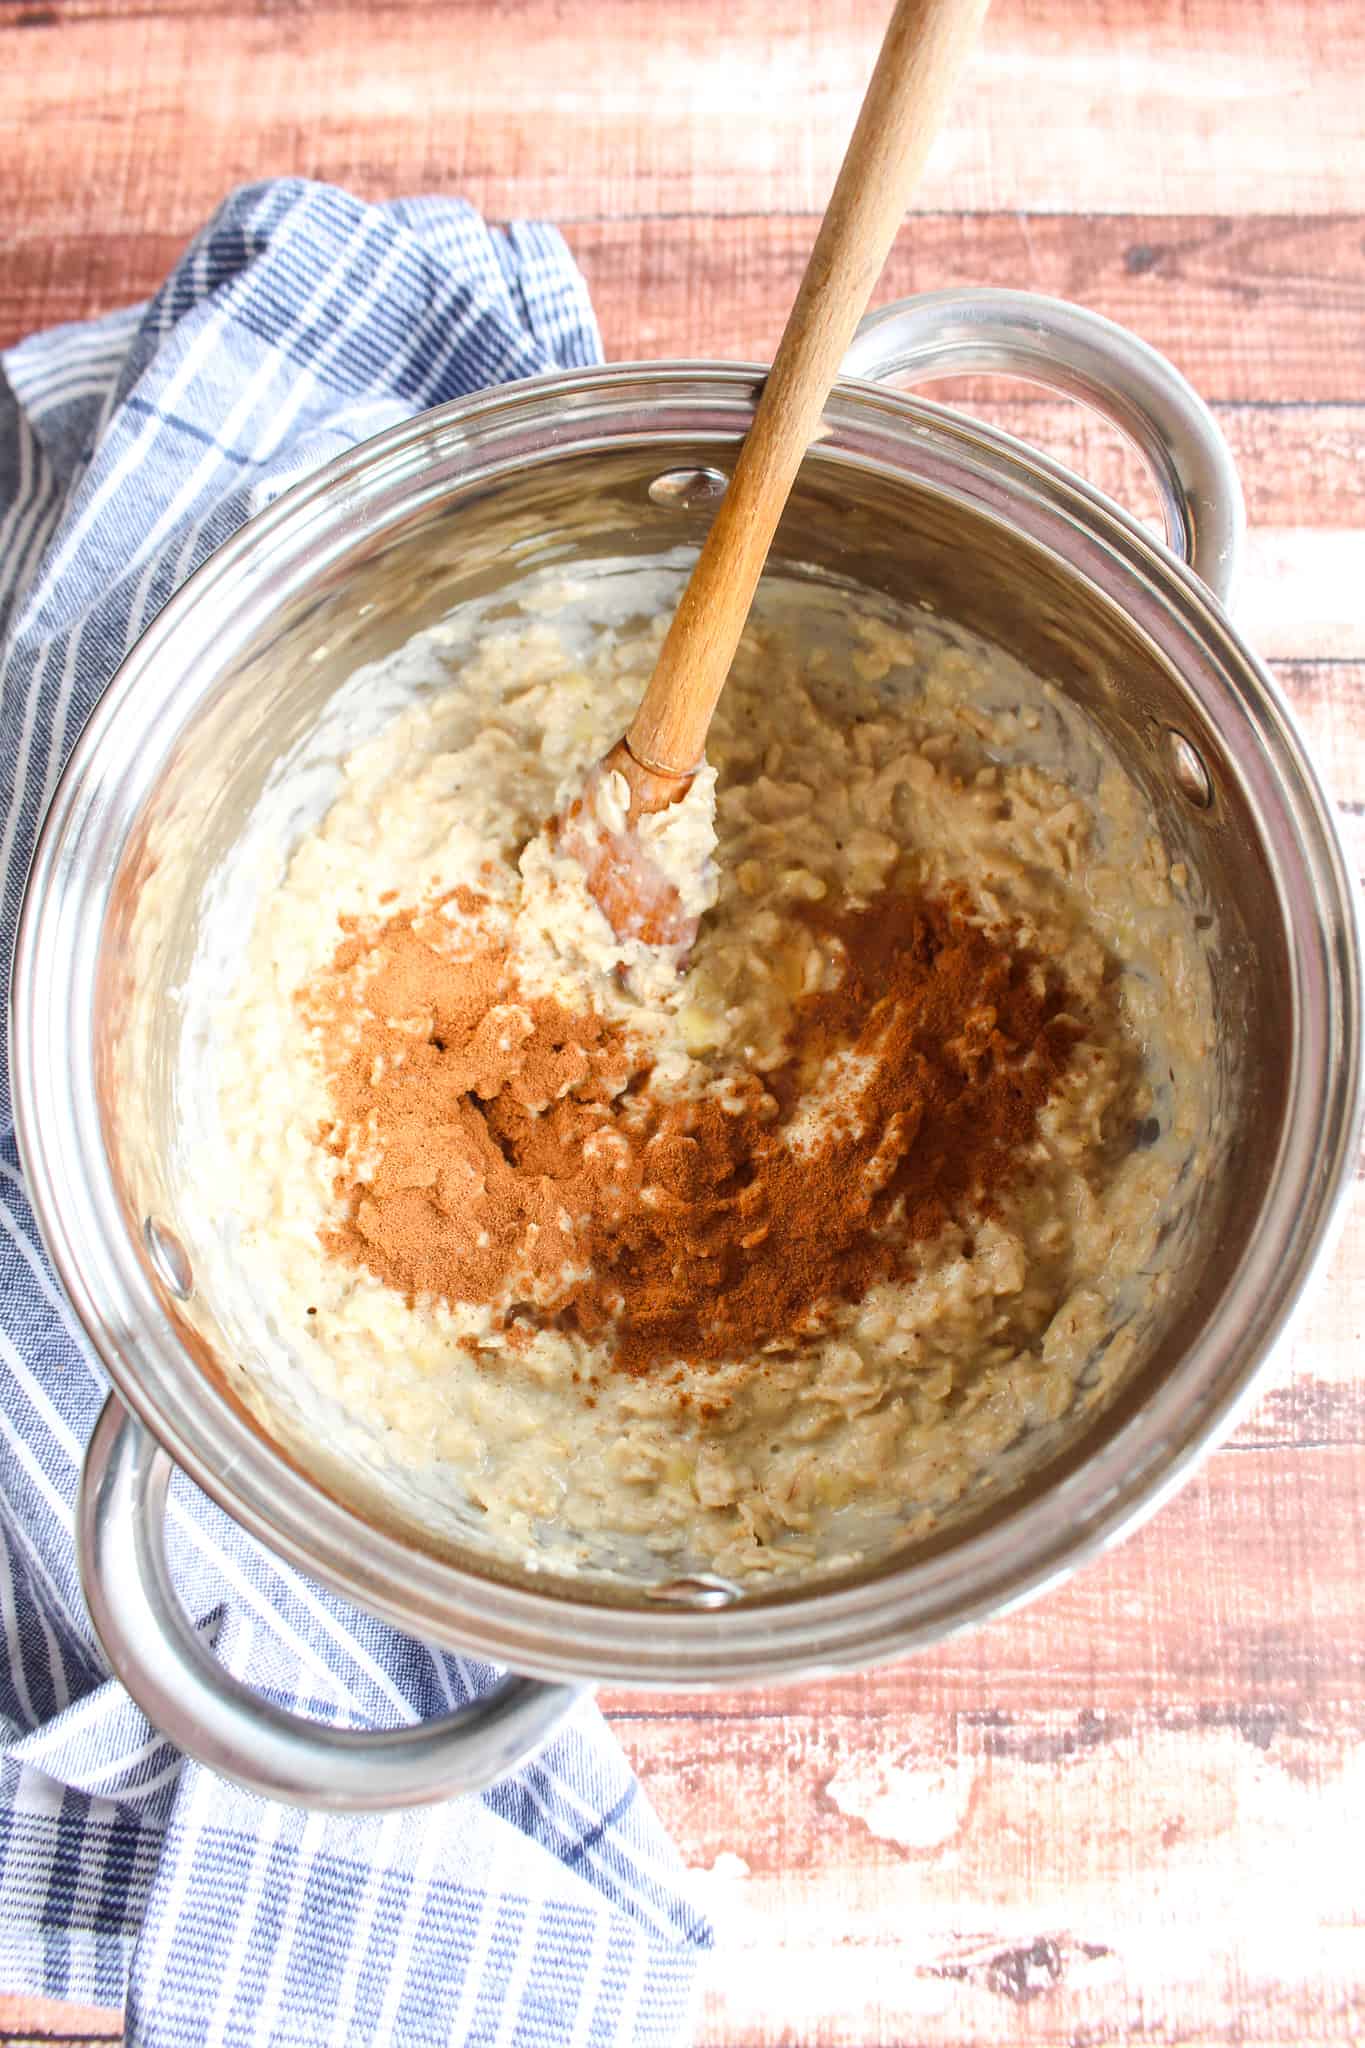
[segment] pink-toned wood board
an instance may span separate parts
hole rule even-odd
[[[1365,2038],[1365,1933],[1357,1872],[1365,1803],[1365,1232],[1357,1203],[1325,1286],[1231,1444],[1135,1539],[1041,1603],[898,1668],[792,1689],[706,1698],[608,1693],[603,1704],[712,1903],[722,1939],[699,2021],[707,2048],[963,2048],[983,2044],[1347,2043]],[[837,162],[885,10],[867,0],[517,0],[340,0],[287,7],[239,0],[0,0],[0,341],[144,295],[233,182],[287,171],[329,178],[374,197],[422,189],[464,193],[496,218],[535,212],[560,220],[592,284],[611,356],[706,354],[761,359],[774,344]],[[1359,871],[1365,845],[1365,10],[1346,0],[997,0],[981,53],[883,279],[881,296],[961,281],[1033,287],[1090,303],[1167,350],[1214,404],[1244,475],[1253,532],[1240,621],[1277,670],[1321,754]],[[1106,428],[1037,393],[956,391],[1139,506],[1152,502],[1136,458]],[[111,2039],[118,2017],[0,1996],[0,2041]]]

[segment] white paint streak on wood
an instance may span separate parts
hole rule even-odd
[[[1313,658],[1353,659],[1365,656],[1365,527],[1333,530],[1266,528],[1253,528],[1248,537],[1245,575],[1235,605],[1239,625],[1254,647],[1270,659]]]
[[[1183,2040],[1269,2039],[1291,2005],[1304,2042],[1331,2041],[1365,1971],[1365,1925],[1351,1881],[1365,1796],[1365,1755],[1341,1753],[1331,1712],[1300,1720],[1181,1712],[1154,1716],[1005,1715],[997,1723],[910,1716],[898,1727],[897,1762],[888,1765],[845,1723],[808,1732],[804,1763],[786,1796],[805,1855],[799,1887],[787,1863],[749,1881],[748,1913],[730,1925],[735,1960],[710,2000],[702,2041],[1059,2042],[1084,2014],[1087,2040],[1168,2039],[1156,2022],[1179,2014]],[[1277,1959],[1311,1960],[1317,1989],[1287,2000]],[[966,1800],[942,1788],[960,1781],[972,1787]]]

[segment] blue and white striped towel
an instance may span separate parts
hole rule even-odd
[[[40,1249],[15,1148],[6,1073],[0,1107],[0,1681],[0,1990],[126,2006],[128,2039],[136,2044],[516,2044],[661,2044],[686,2038],[697,1965],[712,1936],[687,1894],[679,1861],[595,1710],[585,1706],[534,1764],[483,1797],[383,1820],[313,1817],[239,1793],[173,1753],[105,1672],[78,1590],[71,1527],[78,1462],[106,1391]],[[80,725],[124,654],[178,584],[254,511],[319,462],[418,410],[498,381],[598,360],[599,338],[583,282],[554,230],[524,225],[495,234],[467,206],[437,200],[369,207],[328,188],[291,180],[243,189],[229,199],[149,305],[34,337],[0,358],[0,942],[7,972],[23,880],[41,813]],[[490,1681],[490,1671],[403,1639],[274,1562],[186,1483],[174,1489],[170,1536],[179,1585],[231,1671],[277,1698],[338,1721],[379,1724],[441,1713]]]

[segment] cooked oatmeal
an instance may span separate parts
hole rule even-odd
[[[853,657],[777,624],[751,628],[716,719],[706,770],[686,801],[650,826],[701,930],[681,978],[637,941],[620,944],[541,825],[630,721],[658,641],[647,629],[568,640],[549,617],[485,631],[471,649],[442,627],[402,651],[412,699],[345,760],[340,791],[263,889],[239,982],[212,1025],[215,1133],[196,1158],[205,1198],[232,1220],[223,1242],[296,1379],[345,1411],[381,1461],[480,1521],[485,1541],[523,1561],[754,1576],[833,1566],[919,1533],[996,1479],[1004,1453],[1116,1383],[1132,1354],[1141,1295],[1166,1285],[1164,1235],[1202,1147],[1211,993],[1183,870],[1169,863],[1135,787],[1055,690],[947,628],[860,621]],[[823,1049],[794,1082],[794,1039],[849,970],[851,938],[904,904],[948,905],[1038,997],[1053,1053],[1010,1165],[988,1192],[952,1178],[928,1224],[911,1230],[895,1180],[876,1215],[877,1252],[844,1300],[825,1270],[751,1348],[633,1336],[626,1253],[615,1292],[589,1286],[592,1245],[640,1245],[608,1207],[586,1236],[590,1194],[553,1208],[483,1215],[484,1175],[462,1184],[437,1143],[470,1103],[504,1151],[562,1105],[591,1107],[602,1148],[692,1130],[751,1103],[773,1170],[861,1127],[876,1036]],[[556,1079],[508,1091],[500,1125],[501,1068],[451,1081],[430,985],[397,974],[414,929],[438,965],[498,962],[490,1000],[504,1060],[546,1020]],[[406,1128],[399,1162],[392,1088],[405,1067],[448,1090],[429,1165],[424,1128]],[[432,1201],[461,1256],[420,1260]],[[563,1020],[592,1018],[597,1056]],[[563,1229],[563,1256],[545,1257],[545,1230]]]

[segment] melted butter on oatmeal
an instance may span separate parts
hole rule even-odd
[[[1134,1356],[1144,1299],[1167,1282],[1172,1218],[1203,1157],[1211,999],[1183,872],[1172,870],[1136,788],[1060,695],[961,637],[866,619],[851,661],[805,635],[760,626],[748,633],[713,731],[709,774],[675,815],[663,856],[683,884],[714,895],[685,975],[649,981],[649,961],[623,957],[595,906],[538,839],[540,824],[627,722],[658,644],[650,632],[603,635],[577,654],[549,621],[490,634],[452,658],[440,629],[403,651],[408,674],[426,669],[422,693],[345,761],[340,792],[261,895],[243,973],[213,1032],[216,1137],[200,1151],[205,1200],[235,1218],[231,1246],[299,1383],[339,1406],[428,1500],[472,1501],[491,1544],[528,1562],[717,1570],[740,1579],[834,1565],[923,1532],[994,1479],[1010,1449],[1081,1404],[1102,1402]],[[615,1370],[612,1334],[534,1317],[508,1345],[508,1303],[395,1284],[336,1248],[352,1197],[320,1135],[337,1115],[324,1033],[297,998],[333,970],[342,917],[364,931],[464,890],[478,893],[480,927],[513,953],[525,999],[590,1014],[632,1051],[658,1101],[720,1101],[735,1075],[780,1076],[796,1007],[837,980],[839,961],[821,921],[895,895],[935,900],[966,890],[975,920],[1064,980],[1080,1031],[1024,1142],[1027,1168],[986,1205],[958,1202],[935,1232],[849,1299],[830,1302],[809,1335],[742,1355],[681,1358],[637,1375]],[[795,1144],[855,1098],[864,1054],[834,1053],[790,1122]],[[364,1177],[364,1148],[349,1135],[347,1156]]]

